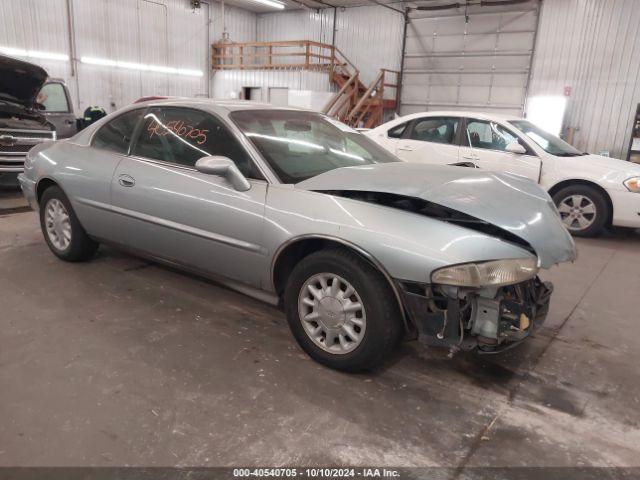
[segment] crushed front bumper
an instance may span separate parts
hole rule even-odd
[[[464,349],[476,348],[483,353],[496,353],[512,347],[523,341],[546,320],[553,288],[551,283],[542,281],[537,278],[514,285],[496,288],[470,289],[433,285],[408,284],[401,281],[404,306],[415,333],[420,341],[428,345]]]

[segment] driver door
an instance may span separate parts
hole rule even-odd
[[[121,214],[123,223],[120,233],[120,242],[148,254],[206,272],[219,275],[257,287],[266,260],[262,239],[263,222],[267,185],[248,154],[221,120],[202,110],[173,107],[156,107],[149,110],[144,117],[138,135],[131,148],[131,154],[120,161],[112,182],[112,199],[114,207]],[[237,191],[224,177],[199,172],[193,167],[199,158],[220,154],[232,159],[251,184],[251,188],[244,192]]]
[[[514,174],[526,177],[538,182],[540,177],[541,161],[524,141],[520,140],[516,134],[499,124],[491,121],[468,118],[465,122],[465,129],[460,150],[460,161],[471,162],[483,169]],[[526,150],[526,154],[517,154],[506,151],[506,145],[518,141]]]

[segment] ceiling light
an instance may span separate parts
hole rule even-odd
[[[69,56],[65,54],[56,53],[22,49],[10,47],[0,46],[0,53],[11,56],[25,57],[45,59],[50,60],[58,60],[67,61],[69,60]]]
[[[248,0],[252,2],[257,3],[278,9],[284,9],[285,5],[279,2],[272,0]]]
[[[203,72],[199,70],[178,68],[154,65],[118,61],[107,59],[91,57],[81,57],[80,62],[87,64],[115,67],[132,70],[143,71],[191,76],[195,76],[199,77],[203,76]]]

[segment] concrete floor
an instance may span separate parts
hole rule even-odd
[[[638,303],[640,288],[640,235],[578,240],[579,260],[543,274],[557,286],[547,324],[519,349],[490,358],[467,354],[448,359],[445,351],[427,350],[414,343],[405,343],[385,367],[374,374],[348,375],[326,369],[310,360],[295,344],[281,311],[214,284],[101,247],[96,260],[83,264],[64,264],[49,252],[41,236],[35,212],[12,209],[0,215],[0,466],[106,466],[115,465],[176,466],[373,465],[400,466],[640,466],[640,345]]]

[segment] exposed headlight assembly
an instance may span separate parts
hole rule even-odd
[[[487,286],[501,286],[519,283],[535,277],[538,273],[537,258],[531,257],[524,259],[509,259],[463,264],[442,268],[433,272],[431,276],[432,283],[447,285],[479,288]]]
[[[631,177],[623,182],[624,186],[630,191],[636,193],[640,193],[640,177]]]

